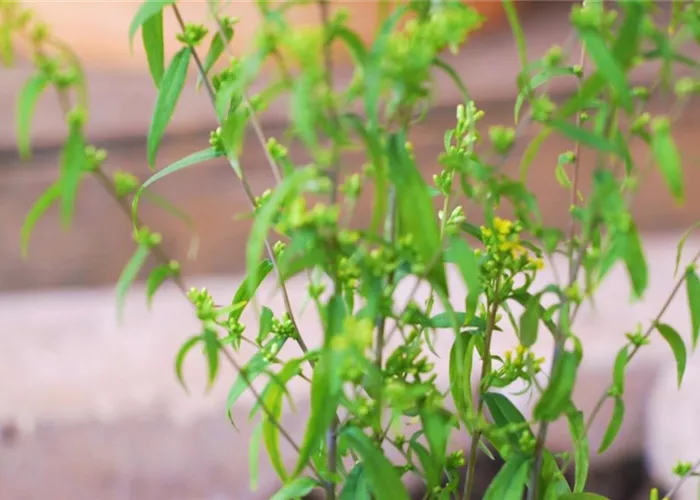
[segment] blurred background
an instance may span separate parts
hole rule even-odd
[[[235,412],[239,431],[233,430],[225,415],[225,399],[233,374],[226,371],[212,392],[205,394],[204,367],[198,358],[187,363],[188,396],[175,381],[173,361],[179,345],[199,327],[176,289],[165,286],[149,312],[141,286],[129,293],[124,321],[117,323],[113,286],[133,251],[130,222],[94,179],[86,180],[80,192],[74,223],[68,232],[61,231],[57,210],[51,208],[34,229],[28,260],[20,258],[20,227],[33,202],[57,178],[59,156],[66,129],[54,94],[48,91],[40,100],[32,125],[33,156],[29,162],[20,162],[15,144],[13,109],[19,90],[32,73],[31,65],[20,57],[15,68],[0,71],[0,499],[227,499],[268,498],[276,485],[263,456],[258,496],[248,494],[248,441],[252,427],[246,421],[250,400]],[[156,96],[138,34],[131,53],[127,33],[138,2],[55,2],[26,2],[82,58],[87,74],[92,109],[87,135],[94,144],[109,151],[106,171],[125,170],[147,179],[146,134]],[[181,261],[190,285],[208,287],[225,302],[240,282],[249,222],[236,216],[249,211],[242,191],[226,162],[212,162],[164,179],[154,190],[187,212],[192,219],[186,223],[154,204],[143,204],[146,225],[163,234],[167,254]],[[676,207],[656,172],[646,178],[634,207],[640,229],[651,244],[652,288],[644,301],[649,312],[643,317],[622,318],[614,303],[627,305],[626,276],[617,273],[607,293],[611,300],[607,314],[594,325],[634,323],[654,314],[672,286],[667,274],[679,235],[700,216],[700,197],[689,195],[685,207]],[[490,20],[457,56],[449,56],[487,117],[486,124],[512,124],[518,60],[511,32],[498,2],[474,2]],[[209,132],[217,126],[205,93],[195,90],[195,78],[189,80],[158,157],[158,169],[208,145]],[[445,130],[453,126],[460,93],[441,75],[436,75],[437,90],[432,110],[413,135],[416,157],[428,176],[435,172]],[[530,58],[541,57],[553,44],[564,45],[569,37],[569,2],[519,2]],[[552,172],[558,155],[572,146],[558,137],[545,143],[528,178],[548,223],[566,227],[569,194],[558,185]],[[259,194],[275,182],[252,133],[244,148],[242,163],[254,191]],[[700,147],[697,137],[697,103],[691,103],[674,135],[687,162],[697,165]],[[230,14],[241,18],[233,47],[238,54],[249,46],[258,22],[252,2],[240,1],[229,5]],[[349,7],[354,25],[367,40],[377,26],[377,1],[337,2],[334,7]],[[618,463],[641,461],[643,416],[631,416],[629,438],[614,455]],[[618,330],[600,342],[601,363],[593,363],[592,373],[610,369],[609,358],[625,340]],[[287,109],[279,104],[262,117],[266,135],[279,137],[284,129]],[[186,20],[206,20],[205,2],[181,2]],[[651,383],[660,358],[652,354],[640,372],[646,377],[637,396],[643,400],[646,383]],[[294,10],[299,26],[320,22],[316,8]],[[516,174],[523,146],[535,134],[528,130],[505,170]],[[567,95],[575,82],[562,79],[550,88],[555,95]],[[689,194],[700,180],[698,168],[685,169]],[[657,68],[650,67],[634,75],[640,84],[648,83]],[[340,79],[350,75],[342,53],[336,68]],[[368,219],[368,204],[359,204],[358,224]],[[166,12],[166,36],[177,28]],[[363,159],[348,154],[346,162],[359,167]],[[289,422],[292,430],[303,431],[303,419]],[[636,148],[635,158],[644,158],[645,150]],[[170,56],[178,45],[166,42]],[[623,492],[610,498],[634,498]],[[663,101],[651,104],[665,110]],[[187,257],[195,248],[196,261]]]

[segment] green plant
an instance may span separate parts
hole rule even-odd
[[[481,26],[481,16],[460,1],[385,2],[389,14],[369,47],[347,25],[347,12],[331,17],[327,0],[317,1],[322,22],[319,30],[291,30],[284,15],[298,3],[257,1],[263,20],[255,47],[247,57],[237,59],[227,50],[237,20],[222,15],[223,3],[208,0],[213,29],[184,21],[175,0],[143,2],[128,35],[141,33],[158,96],[148,137],[148,164],[155,170],[159,145],[192,65],[219,121],[208,147],[157,171],[143,184],[126,172],[110,178],[103,169],[107,153],[90,146],[84,131],[88,117],[85,80],[76,56],[16,2],[1,2],[0,49],[5,64],[11,64],[15,39],[29,41],[37,71],[18,96],[17,123],[20,155],[29,157],[31,115],[38,96],[49,86],[56,88],[69,126],[58,181],[41,196],[24,223],[24,250],[35,222],[52,203],[60,203],[62,220],[68,226],[81,180],[92,174],[132,217],[137,250],[117,283],[119,304],[150,253],[161,262],[148,277],[148,300],[166,280],[174,280],[190,300],[203,329],[183,345],[176,361],[176,374],[183,384],[182,361],[196,345],[204,348],[212,384],[221,361],[232,364],[239,373],[230,390],[229,409],[246,389],[254,394],[261,439],[283,486],[274,499],[297,498],[320,486],[329,498],[407,499],[401,477],[410,470],[422,476],[430,499],[472,498],[477,449],[506,461],[484,496],[489,499],[600,499],[585,491],[590,452],[587,431],[605,400],[613,399],[615,411],[598,454],[613,443],[624,416],[625,368],[656,332],[668,342],[677,362],[680,385],[686,360],[686,341],[662,318],[672,298],[685,286],[693,328],[691,342],[694,349],[700,333],[700,286],[693,256],[660,312],[647,328],[629,334],[613,365],[613,383],[591,415],[583,415],[570,399],[585,346],[573,326],[582,301],[592,298],[614,264],[621,262],[627,270],[634,296],[641,297],[648,286],[647,264],[630,206],[640,181],[653,168],[659,168],[674,198],[682,203],[685,193],[681,160],[670,131],[686,101],[700,89],[698,81],[687,76],[671,87],[674,67],[683,66],[695,71],[699,62],[682,54],[683,46],[700,42],[700,4],[673,2],[670,23],[660,21],[655,1],[620,2],[615,10],[598,1],[572,5],[571,30],[582,43],[578,64],[569,64],[570,48],[553,47],[544,57],[530,61],[513,2],[503,0],[522,62],[513,126],[479,128],[483,116],[456,72],[441,56],[445,49],[456,50]],[[207,290],[187,289],[179,265],[163,253],[160,236],[142,225],[138,217],[139,201],[158,179],[217,157],[229,162],[249,199],[254,219],[247,248],[246,278],[229,305],[216,305]],[[423,180],[408,134],[430,103],[433,71],[445,71],[464,94],[453,129],[447,130],[434,186]],[[553,170],[558,182],[571,193],[571,223],[568,231],[546,226],[526,182],[529,168],[551,168],[536,162],[539,146],[555,133],[570,139],[573,149],[563,152]],[[309,348],[295,320],[284,283],[301,272],[309,276],[308,293],[323,323],[324,339],[321,347]],[[289,95],[289,140],[301,141],[312,162],[299,166],[279,139],[265,137],[256,114],[282,95]],[[280,427],[286,385],[295,376],[310,382],[311,414],[301,443]],[[240,160],[246,127],[254,129],[279,184],[259,195],[253,193]],[[274,271],[285,299],[284,312],[262,307],[257,338],[239,321],[263,280]],[[445,394],[438,386],[429,353],[435,334],[453,339],[449,362],[450,388]],[[544,445],[550,423],[568,419],[574,452],[569,456],[552,453]],[[332,43],[344,44],[353,57],[354,79],[342,88],[333,81]],[[414,279],[431,287],[426,304],[412,300],[401,310],[393,299],[400,281]],[[510,178],[501,169],[530,125],[540,129],[521,157],[521,178]],[[528,421],[501,390],[523,382],[538,400]],[[181,48],[170,62],[163,59],[163,15],[177,17]],[[373,216],[368,227],[353,230],[349,224],[356,202],[373,185]],[[540,334],[553,335],[552,372],[546,380],[531,348]],[[542,288],[533,284],[538,271],[558,253],[567,257],[567,272]],[[629,72],[649,60],[661,62],[658,78],[651,87],[631,87]],[[575,78],[579,89],[559,104],[547,95],[546,85],[555,78]],[[462,275],[469,294],[456,310],[446,280],[446,265]],[[259,94],[249,96],[248,89],[268,60],[277,64],[277,77]],[[646,104],[656,92],[673,93],[676,102],[668,115],[652,115]],[[490,346],[494,335],[503,335],[510,324],[520,347],[501,356]],[[471,453],[447,453],[448,441],[457,432],[472,436]],[[299,452],[295,469],[287,471],[279,452],[282,438]],[[258,352],[242,367],[231,354],[244,342],[256,344]],[[367,161],[360,169],[347,166],[342,157],[348,148],[361,149]],[[648,159],[639,164],[629,153],[632,140],[648,145]],[[398,422],[417,421],[420,429],[409,438],[396,431]],[[578,161],[584,148],[595,155],[594,169],[582,170]],[[381,452],[383,446],[395,447],[403,458],[394,464]],[[482,362],[478,384],[472,385],[475,355]],[[280,350],[298,346],[302,354],[281,359]],[[214,63],[225,56],[230,64],[212,75]],[[269,381],[261,392],[250,384],[263,376]],[[562,475],[572,465],[576,472],[573,486]],[[459,471],[466,466],[466,479],[461,483]],[[685,237],[678,246],[679,266]],[[587,54],[594,66],[584,69]]]

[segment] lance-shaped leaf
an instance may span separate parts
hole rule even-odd
[[[31,124],[36,104],[42,93],[46,88],[50,81],[45,74],[41,73],[29,79],[23,87],[18,98],[16,108],[16,123],[17,145],[21,160],[25,160],[30,158],[31,154],[30,138],[31,130]]]
[[[69,134],[62,151],[59,183],[61,192],[61,222],[64,227],[68,227],[72,219],[80,181],[83,172],[86,164],[85,144],[82,131],[82,124],[74,122],[69,125]]]
[[[30,237],[35,226],[39,219],[48,209],[54,203],[61,197],[61,189],[59,184],[55,183],[48,188],[36,201],[26,216],[21,229],[21,253],[23,258],[27,258]]]
[[[116,286],[117,310],[118,318],[122,318],[126,294],[138,275],[138,274],[149,255],[151,249],[146,245],[140,244],[123,270],[120,276]]]
[[[654,158],[661,172],[663,178],[676,201],[681,204],[684,200],[684,189],[683,174],[680,154],[671,135],[671,125],[669,119],[665,118],[656,118],[652,124],[653,129],[651,147]]]

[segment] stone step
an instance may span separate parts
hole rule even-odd
[[[0,302],[0,384],[0,422],[5,422],[5,448],[0,469],[0,498],[37,498],[40,488],[54,488],[59,498],[79,498],[69,489],[79,484],[84,498],[165,498],[213,495],[219,492],[248,491],[247,446],[253,427],[246,417],[255,398],[246,393],[235,405],[233,413],[238,433],[226,422],[225,400],[236,373],[224,364],[217,383],[207,394],[204,356],[193,349],[184,366],[189,395],[177,383],[174,372],[174,358],[181,343],[200,329],[189,305],[173,286],[166,286],[156,295],[151,312],[146,308],[143,285],[135,286],[128,296],[123,323],[117,324],[113,288],[107,287],[73,290],[3,293]],[[625,341],[624,334],[640,322],[647,325],[672,290],[675,247],[680,234],[658,235],[646,235],[651,285],[643,300],[632,305],[625,270],[616,267],[598,295],[596,311],[585,305],[574,330],[584,343],[586,353],[577,383],[576,403],[587,415],[610,381],[613,358]],[[673,363],[671,352],[661,339],[655,337],[631,364],[626,395],[626,420],[617,443],[605,455],[592,457],[593,463],[600,465],[643,452],[646,402],[661,368]],[[294,439],[301,440],[309,403],[308,384],[296,379],[289,388],[298,412],[286,411],[282,422]],[[217,301],[227,303],[243,277],[235,276],[201,276],[188,281],[191,286],[207,286]],[[448,387],[447,359],[452,337],[445,330],[435,337],[440,387]],[[664,317],[688,340],[689,322],[684,296],[678,296]],[[322,335],[314,311],[309,307],[297,318],[308,345],[318,345]],[[278,483],[264,455],[261,460],[259,495],[235,498],[266,499]],[[281,300],[269,279],[258,294],[259,303],[281,311]],[[295,312],[303,308],[306,295],[303,279],[288,284]],[[497,353],[513,347],[516,340],[506,326],[493,340]],[[456,272],[450,271],[449,282],[456,308],[464,299],[464,287]],[[562,450],[570,447],[565,429],[555,426],[548,445]],[[604,410],[591,430],[591,449],[596,450],[607,422]],[[534,349],[549,357],[551,341],[543,333]],[[252,306],[243,315],[251,331],[258,329]],[[469,439],[457,433],[450,444],[453,449],[466,447]],[[691,238],[686,245],[686,256],[700,248],[700,238]],[[408,281],[396,295],[399,302],[406,300],[412,287]],[[245,343],[236,357],[241,363],[250,357],[252,350]],[[541,272],[537,283],[548,283],[554,278],[550,267]],[[518,397],[515,401],[527,415],[533,402]],[[284,449],[284,457],[291,467],[295,458],[292,448]],[[297,348],[284,349],[282,356],[298,356]],[[426,297],[427,289],[419,288],[417,298]]]

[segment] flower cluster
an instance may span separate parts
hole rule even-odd
[[[481,226],[481,233],[485,249],[486,260],[483,264],[484,274],[487,278],[492,279],[502,276],[504,272],[512,276],[521,272],[535,272],[543,268],[544,264],[541,258],[533,256],[522,244],[520,234],[523,228],[521,223],[495,217],[492,224],[492,228]],[[483,253],[477,250],[477,255]]]

